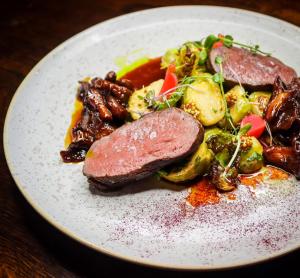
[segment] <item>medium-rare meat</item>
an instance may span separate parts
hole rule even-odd
[[[170,108],[162,111],[149,113],[142,118],[134,122],[123,125],[108,136],[101,139],[93,143],[85,159],[83,170],[84,175],[110,188],[117,187],[122,184],[142,179],[151,175],[163,167],[179,160],[189,155],[194,152],[203,140],[204,130],[201,124],[189,114],[178,108]]]
[[[251,90],[266,90],[271,89],[277,76],[278,76],[287,84],[291,82],[297,75],[294,69],[284,64],[279,60],[270,56],[265,56],[258,54],[254,54],[245,49],[234,47],[227,48],[229,47],[222,46],[222,47],[211,49],[209,56],[209,68],[214,72],[219,72],[219,66],[215,62],[216,56],[221,56],[223,59],[223,75],[227,85],[232,86],[240,83],[247,88]]]

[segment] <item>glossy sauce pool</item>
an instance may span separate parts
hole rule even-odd
[[[165,70],[161,68],[160,63],[161,65],[161,57],[156,57],[158,58],[151,59],[146,63],[129,72],[122,76],[121,77],[121,78],[128,79],[132,82],[135,88],[138,89],[143,88],[141,87],[146,86],[155,81],[160,79],[164,79],[165,74]]]

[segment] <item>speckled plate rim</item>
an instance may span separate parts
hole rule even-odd
[[[209,266],[180,265],[172,264],[160,264],[143,259],[137,259],[134,257],[122,255],[92,243],[80,237],[54,219],[50,214],[45,212],[41,207],[36,204],[34,200],[26,190],[22,183],[16,175],[14,175],[13,166],[10,157],[8,143],[8,124],[16,101],[25,86],[31,79],[34,74],[54,55],[64,48],[66,46],[71,44],[81,37],[87,36],[100,26],[105,26],[122,20],[129,16],[142,16],[149,13],[152,13],[158,10],[199,8],[206,9],[226,10],[232,12],[237,11],[240,13],[250,16],[255,16],[269,21],[282,24],[299,32],[299,27],[285,21],[266,15],[246,10],[219,6],[197,5],[184,5],[182,6],[169,6],[144,10],[130,13],[107,20],[88,28],[66,40],[51,51],[36,64],[20,84],[13,97],[8,108],[4,124],[3,139],[4,152],[8,167],[17,186],[22,194],[29,203],[43,218],[60,231],[71,238],[90,248],[112,257],[120,259],[140,265],[165,269],[198,271],[206,271],[228,269],[236,268],[265,262],[275,258],[277,258],[293,251],[300,249],[300,245],[286,248],[279,251],[274,252],[269,256],[261,256],[251,260],[242,260],[230,265],[224,264]]]

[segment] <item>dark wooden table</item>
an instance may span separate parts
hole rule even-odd
[[[237,1],[194,1],[162,0],[158,1],[148,0],[137,1],[133,0],[110,1],[102,0],[46,1],[19,1],[9,0],[1,3],[0,30],[0,128],[2,133],[5,115],[12,96],[22,80],[36,63],[51,50],[66,39],[92,25],[102,21],[122,14],[144,9],[160,6],[190,4],[201,4],[231,6],[256,11],[280,18],[300,26],[300,2],[284,0],[260,1],[243,0]],[[150,277],[162,275],[166,277],[172,276],[181,277],[183,273],[148,268],[128,263],[100,254],[81,245],[59,232],[38,215],[28,204],[18,190],[10,174],[5,161],[1,141],[0,148],[0,175],[1,179],[0,190],[0,277],[80,277],[84,276],[95,277],[130,274],[134,276],[145,276]],[[264,263],[249,267],[222,272],[196,273],[188,273],[184,275],[216,277],[223,275],[238,277],[243,276],[259,277],[267,275],[299,273],[299,266],[300,252],[296,251],[283,257]]]

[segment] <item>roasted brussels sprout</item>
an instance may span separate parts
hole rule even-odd
[[[252,111],[252,106],[247,97],[246,94],[245,90],[241,86],[237,85],[236,86],[226,93],[225,96],[230,112],[232,120],[234,125],[238,125],[244,117]]]
[[[252,113],[256,114],[262,117],[264,116],[264,112],[268,104],[272,94],[269,92],[264,92],[258,91],[250,94],[249,98],[248,98],[252,105]]]
[[[197,119],[205,126],[210,126],[215,124],[223,118],[225,114],[225,106],[224,101],[222,97],[220,89],[217,83],[212,80],[212,76],[208,73],[204,73],[199,75],[196,80],[192,83],[190,85],[186,90],[183,97],[182,106],[183,110],[193,115]]]
[[[235,136],[226,131],[222,130],[218,128],[212,128],[207,130],[205,139],[209,149],[210,149],[216,154],[220,153],[221,152],[225,149],[229,150],[230,151],[235,148],[234,141],[235,143]]]
[[[130,97],[128,103],[128,110],[132,118],[132,119],[136,120],[140,118],[141,116],[150,112],[152,111],[148,108],[148,104],[145,99],[146,95],[151,91],[152,91],[154,95],[158,95],[161,89],[164,80],[162,79],[159,80],[152,83],[148,86],[138,90],[134,91],[134,92]]]
[[[176,74],[179,79],[186,76],[191,76],[193,71],[199,68],[205,69],[204,65],[199,65],[200,56],[200,52],[199,47],[196,43],[192,42],[187,42],[177,49],[170,49],[166,52],[162,58],[162,62],[161,64],[162,68],[166,68],[171,64],[175,64],[176,68]]]
[[[163,68],[167,68],[170,64],[174,64],[176,67],[180,66],[179,55],[179,49],[168,49],[164,55],[162,56],[161,63],[161,67]]]
[[[202,175],[207,172],[214,157],[213,153],[207,146],[206,142],[207,135],[207,131],[204,136],[204,140],[201,144],[196,152],[192,155],[188,161],[181,165],[173,167],[170,171],[161,171],[160,174],[165,179],[176,183],[191,180],[200,175]]]
[[[244,173],[246,174],[255,172],[262,168],[263,164],[263,148],[259,141],[254,137],[247,137],[251,143],[249,147],[246,148],[246,151],[241,150],[241,155],[239,165],[239,172]]]
[[[238,173],[237,168],[235,164],[225,171],[226,168],[235,150],[236,146],[236,137],[228,132],[225,131],[218,128],[212,128],[207,135],[206,143],[207,143],[209,149],[211,149],[215,155],[215,158],[210,169],[209,173],[212,182],[219,190],[224,191],[231,191],[237,186],[238,182],[237,177]]]
[[[212,165],[209,175],[211,178],[212,183],[220,190],[225,192],[234,190],[238,184],[239,183],[238,178],[238,172],[236,168],[237,167],[232,167],[227,171],[225,176],[225,167],[224,167],[216,160],[215,160]]]

